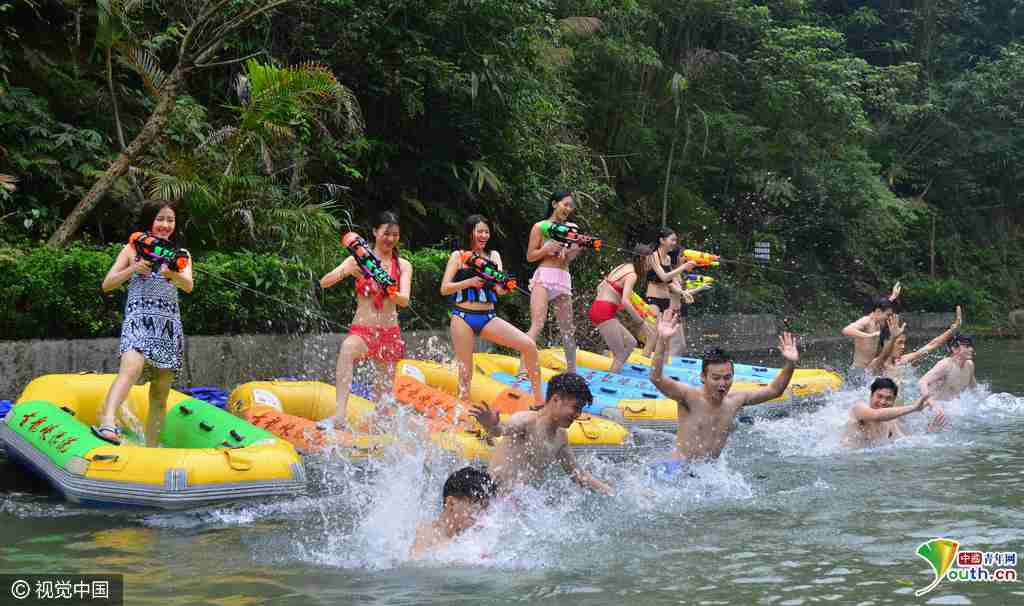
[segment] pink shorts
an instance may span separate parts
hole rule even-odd
[[[558,268],[541,266],[537,268],[530,282],[531,289],[539,287],[544,287],[548,292],[549,298],[554,299],[562,295],[571,296],[572,292],[572,283],[570,273],[566,270]]]

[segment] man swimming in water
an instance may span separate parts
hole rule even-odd
[[[785,392],[800,358],[794,335],[787,332],[780,336],[779,348],[786,364],[768,386],[750,391],[730,393],[733,381],[733,360],[720,350],[713,350],[704,356],[701,372],[703,387],[693,387],[664,376],[663,371],[669,341],[677,329],[678,317],[674,311],[670,310],[662,316],[657,326],[657,339],[650,379],[664,395],[678,403],[678,419],[677,442],[673,457],[673,461],[690,462],[717,458],[721,453],[734,427],[734,420],[742,406],[758,404],[777,398]]]
[[[465,467],[453,473],[448,477],[443,487],[442,510],[436,520],[421,524],[417,531],[410,555],[411,559],[420,559],[428,552],[444,546],[452,541],[455,537],[475,525],[480,514],[488,508],[490,500],[496,493],[496,486],[490,475],[485,471],[470,467]]]
[[[867,314],[844,328],[841,334],[854,339],[854,357],[849,374],[849,380],[853,382],[866,382],[868,375],[865,369],[878,353],[882,328],[885,322],[893,314],[893,303],[899,296],[901,292],[901,284],[897,282],[888,298],[879,298],[873,301],[866,309]]]
[[[876,446],[889,442],[906,435],[899,419],[908,414],[921,411],[930,406],[929,396],[923,395],[914,404],[896,407],[893,405],[898,394],[898,387],[892,379],[881,377],[874,380],[870,387],[870,402],[859,402],[850,409],[850,419],[846,427],[842,440],[843,446],[849,448],[862,448]],[[928,432],[942,431],[946,424],[944,413],[940,410],[931,420],[928,425]]]
[[[501,493],[507,493],[520,484],[536,485],[541,482],[552,465],[558,463],[573,480],[582,486],[606,495],[613,494],[611,487],[578,467],[575,457],[569,449],[566,430],[579,416],[583,408],[592,403],[592,394],[584,378],[575,373],[563,373],[552,378],[548,383],[545,403],[541,411],[522,411],[513,414],[503,421],[485,404],[474,404],[471,414],[491,436],[505,436],[495,450],[490,463],[490,469]]]
[[[922,395],[929,395],[936,402],[946,401],[954,399],[967,389],[976,387],[975,367],[973,360],[975,351],[972,339],[968,335],[958,334],[949,343],[950,355],[940,361],[919,380],[919,387]]]

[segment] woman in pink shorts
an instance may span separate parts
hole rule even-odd
[[[568,372],[575,372],[576,360],[576,346],[574,334],[572,295],[572,282],[568,267],[571,261],[579,255],[582,249],[575,245],[567,245],[544,239],[539,222],[531,228],[527,252],[527,262],[539,263],[530,282],[531,294],[531,325],[526,334],[535,342],[543,329],[547,318],[549,303],[553,302],[565,352]],[[565,224],[575,207],[571,191],[557,191],[549,199],[551,214],[547,220]]]

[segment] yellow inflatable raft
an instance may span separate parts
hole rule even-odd
[[[5,443],[9,456],[45,477],[70,501],[96,506],[142,506],[172,509],[200,506],[248,498],[295,494],[305,489],[305,472],[293,446],[209,404],[171,391],[160,441],[167,448],[147,448],[126,441],[116,446],[94,436],[88,427],[97,423],[97,416],[115,375],[64,374],[42,376],[29,384],[0,427],[0,438]],[[123,428],[144,427],[148,414],[148,385],[133,387],[125,404],[118,413]]]

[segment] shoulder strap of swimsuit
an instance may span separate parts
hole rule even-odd
[[[630,264],[623,264],[618,267],[614,270],[609,275],[605,280],[610,284],[614,284],[620,280],[624,279],[627,275],[633,271],[631,265],[627,272],[613,279],[611,276],[624,266]]]

